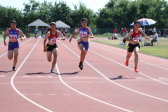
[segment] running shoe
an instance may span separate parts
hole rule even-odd
[[[51,73],[55,73],[55,71],[53,70],[51,70]]]
[[[79,67],[82,71],[83,69],[83,65],[80,61],[79,66]]]
[[[127,62],[126,60],[125,65],[128,66],[129,64],[128,60]]]
[[[12,71],[16,71],[16,68],[15,67],[11,68],[14,70]]]
[[[134,68],[134,71],[137,73],[140,71],[136,68]]]

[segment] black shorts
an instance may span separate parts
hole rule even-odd
[[[128,46],[127,52],[128,51],[129,52],[133,52],[134,48],[137,47],[140,49],[140,47],[139,43],[135,44],[133,44],[129,43]]]
[[[46,47],[46,51],[51,51],[56,48],[58,48],[56,44],[52,45],[47,44]]]

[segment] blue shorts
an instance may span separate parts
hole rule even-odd
[[[8,50],[14,50],[14,48],[19,48],[19,42],[18,41],[16,42],[9,42],[8,46]]]
[[[79,46],[81,44],[84,46],[85,50],[88,50],[89,46],[89,42],[85,42],[79,39],[77,41]]]

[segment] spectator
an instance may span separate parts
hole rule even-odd
[[[38,28],[36,28],[34,32],[35,34],[35,38],[37,38],[38,30]]]
[[[123,28],[121,28],[120,32],[121,38],[123,35]]]
[[[126,36],[126,32],[127,30],[125,26],[123,30],[122,30],[124,38]]]
[[[74,32],[77,32],[78,31],[77,26],[74,30]],[[74,37],[77,38],[77,35]]]
[[[113,31],[113,33],[118,33],[118,30],[117,32],[116,27]]]
[[[30,36],[31,31],[30,27],[28,27],[27,34],[27,38],[31,37]]]
[[[65,28],[65,36],[67,39],[68,35],[68,28]]]
[[[158,40],[158,35],[156,31],[155,31],[153,36],[150,38],[154,38],[151,40],[151,46],[153,46],[153,42],[157,42]]]
[[[44,28],[41,29],[41,35],[43,39],[44,37]]]

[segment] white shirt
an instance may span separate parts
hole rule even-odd
[[[152,36],[157,40],[158,40],[158,34],[156,33]]]

